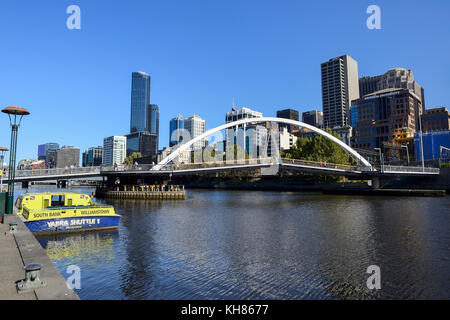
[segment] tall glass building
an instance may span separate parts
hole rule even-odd
[[[175,118],[171,119],[170,122],[169,143],[170,147],[174,146],[183,141],[184,129],[184,118],[180,115]]]
[[[148,107],[150,104],[150,87],[151,79],[149,74],[142,72],[133,72],[132,75],[131,103],[130,133],[142,131],[147,131],[148,117],[149,119],[148,111]]]
[[[148,115],[147,119],[147,123],[146,128],[147,126],[147,131],[151,133],[151,134],[155,134],[158,135],[159,133],[159,112],[158,105],[154,104],[151,104],[147,106],[147,115]]]

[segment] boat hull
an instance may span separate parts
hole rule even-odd
[[[29,221],[25,221],[25,224],[32,233],[46,234],[49,233],[74,232],[108,229],[113,229],[117,228],[120,220],[120,216],[98,216],[76,217],[53,219],[48,219]]]

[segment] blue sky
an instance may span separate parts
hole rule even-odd
[[[18,159],[37,157],[37,145],[47,142],[78,146],[83,151],[90,146],[103,145],[103,137],[129,133],[131,72],[142,70],[152,75],[151,102],[160,105],[160,147],[168,144],[169,119],[180,114],[186,117],[196,113],[205,119],[207,129],[224,123],[225,112],[230,111],[233,96],[238,107],[246,106],[262,112],[266,116],[274,116],[277,109],[291,107],[299,110],[322,109],[320,73],[320,63],[347,53],[359,62],[359,76],[381,74],[393,67],[402,67],[414,70],[415,79],[424,87],[427,107],[438,105],[450,107],[450,26],[448,22],[450,0],[407,1],[403,0],[291,1],[215,0],[153,1],[53,0],[43,1],[1,0],[0,5],[0,108],[16,104],[28,108],[32,114],[24,119],[19,135]],[[81,7],[81,30],[68,30],[66,8],[73,3]],[[368,30],[366,8],[373,3],[381,8],[381,30]],[[9,147],[10,132],[8,117],[0,113],[0,146]]]

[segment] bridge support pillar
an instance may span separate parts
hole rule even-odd
[[[58,180],[57,183],[57,187],[60,188],[65,189],[67,186],[67,181],[65,180]]]
[[[378,177],[372,177],[371,181],[371,185],[372,189],[379,189],[380,187],[380,178]]]
[[[23,181],[22,184],[22,189],[26,189],[29,188],[29,182],[27,181]]]

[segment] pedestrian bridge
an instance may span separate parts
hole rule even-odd
[[[264,159],[252,159],[216,162],[208,162],[184,164],[168,164],[162,167],[158,170],[152,170],[152,167],[146,166],[134,166],[127,168],[121,166],[117,168],[111,167],[94,167],[63,169],[46,169],[24,170],[16,170],[15,179],[16,182],[55,181],[56,180],[84,180],[92,178],[100,178],[103,176],[137,176],[141,177],[176,176],[207,174],[228,171],[256,170],[263,169],[270,174],[278,174],[279,170],[298,171],[312,174],[329,175],[336,175],[362,179],[374,176],[422,176],[439,175],[440,170],[437,168],[431,168],[396,166],[371,167],[352,165],[347,165],[291,159],[262,158]],[[7,184],[7,178],[2,181]]]
[[[53,180],[76,180],[108,176],[122,176],[126,175],[138,177],[192,175],[234,170],[260,170],[263,175],[278,174],[279,170],[290,170],[322,175],[327,174],[351,177],[363,179],[378,176],[422,176],[439,175],[440,171],[438,168],[413,167],[384,165],[380,167],[375,167],[356,151],[337,138],[327,132],[305,123],[295,120],[271,117],[263,117],[259,118],[248,118],[225,124],[212,129],[197,137],[179,145],[174,151],[155,165],[132,166],[127,168],[123,166],[115,167],[96,167],[24,170],[15,170],[15,181],[20,182],[46,181]],[[243,151],[247,146],[245,126],[253,126],[260,124],[266,124],[278,123],[305,128],[337,144],[353,159],[353,165],[347,165],[292,159],[281,159],[279,143],[273,129],[270,134],[265,134],[263,138],[258,140],[261,145],[257,147],[262,151],[262,155],[246,158],[245,153],[236,156],[234,150],[230,153],[228,148],[224,158],[239,158],[223,161],[224,157],[210,161],[200,161],[196,162],[189,159],[188,163],[180,163],[175,160],[184,152],[190,152],[193,146],[215,135],[223,130],[234,129],[237,133],[239,128],[243,128],[240,133],[244,136],[239,138],[243,144]],[[202,154],[210,152],[216,149],[208,149],[209,145],[204,150],[200,149],[200,159],[204,159]],[[273,156],[268,157],[270,144],[270,150]]]

